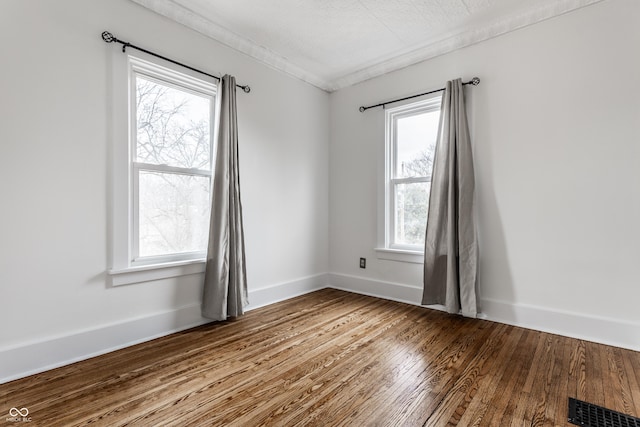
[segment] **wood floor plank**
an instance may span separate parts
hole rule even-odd
[[[565,338],[558,336],[553,336],[553,356],[551,370],[551,375],[545,391],[548,396],[548,403],[545,408],[545,425],[553,425],[554,420],[560,420],[564,417],[566,417],[568,404],[568,380],[567,373],[565,368],[569,362],[568,355],[565,355]]]
[[[577,383],[577,398],[583,401],[587,401],[587,386],[588,388],[587,379],[587,349],[586,342],[581,339],[578,343],[576,364]]]
[[[640,413],[640,353],[481,320],[467,319],[420,307],[330,289],[326,289],[249,312],[236,320],[209,324],[5,384],[0,385],[0,412],[13,407],[29,407],[30,426],[261,426],[539,426],[566,425],[566,402],[569,395],[636,416]]]
[[[623,353],[617,348],[606,346],[602,346],[607,357],[608,373],[608,377],[605,377],[605,386],[610,396],[610,401],[607,402],[610,408],[620,412],[629,414],[635,410],[628,376],[624,370]]]
[[[589,342],[585,342],[586,352],[587,356],[585,366],[585,387],[586,391],[585,396],[585,401],[601,406],[606,406],[603,381],[605,376],[602,367],[602,359],[601,348],[599,344]]]
[[[637,361],[633,352],[629,352],[622,350],[620,350],[623,360],[623,371],[628,380],[629,386],[629,393],[631,397],[629,412],[625,412],[640,419],[640,369],[637,365]]]
[[[567,389],[568,391],[568,397],[579,399],[584,401],[586,397],[585,382],[586,384],[586,371],[585,362],[586,356],[585,351],[585,343],[581,340],[571,340],[567,342],[570,347],[570,356],[568,370],[569,381]]]
[[[536,402],[531,408],[530,416],[526,418],[531,420],[531,426],[541,426],[548,425],[546,411],[549,406],[553,405],[554,401],[553,397],[554,385],[558,380],[554,375],[555,354],[557,347],[554,336],[549,334],[544,334],[544,351],[536,369],[536,373],[532,387],[531,398]]]

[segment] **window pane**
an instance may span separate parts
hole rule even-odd
[[[140,171],[139,176],[139,256],[143,257],[176,253],[198,251],[205,251],[208,240],[209,214],[209,178],[205,177],[156,172]]]
[[[439,111],[431,111],[414,115],[398,118],[396,122],[396,131],[395,178],[414,177],[426,177],[431,175],[436,140],[439,122]]]
[[[419,183],[395,184],[395,230],[394,243],[405,245],[424,245],[427,217],[427,211],[429,198],[430,186],[430,182],[421,182]]]
[[[137,134],[136,161],[154,164],[164,164],[177,167],[205,169],[210,169],[210,118],[211,98],[197,95],[149,80],[137,74],[136,78]]]

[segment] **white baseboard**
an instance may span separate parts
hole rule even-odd
[[[210,320],[200,316],[200,304],[196,303],[169,311],[107,325],[83,331],[11,347],[0,350],[0,384],[103,354],[210,322]],[[247,311],[326,287],[327,275],[321,274],[250,291],[249,296],[250,304]]]
[[[640,324],[598,316],[568,312],[542,307],[518,304],[490,299],[481,299],[481,314],[477,317],[497,322],[584,340],[640,351]],[[329,277],[329,287],[416,305],[420,305],[422,289],[418,287],[369,279],[350,275],[331,273]],[[429,308],[441,309],[441,307],[429,306]]]
[[[640,324],[594,315],[588,315],[536,306],[522,304],[518,304],[486,298],[481,301],[483,311],[489,320],[574,338],[633,350],[640,351]]]
[[[245,309],[248,311],[308,293],[325,288],[327,287],[328,279],[328,274],[320,274],[301,278],[293,281],[276,284],[250,291],[249,298],[249,306]]]
[[[201,317],[200,312],[200,304],[194,304],[168,311],[70,334],[24,344],[0,351],[0,383],[6,382],[83,360],[123,348],[206,323],[210,321]]]
[[[328,286],[335,289],[343,290],[353,292],[364,295],[372,296],[415,305],[420,305],[422,294],[422,289],[417,287],[403,284],[382,281],[349,275],[330,273],[328,280]]]

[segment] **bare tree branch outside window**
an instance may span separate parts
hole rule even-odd
[[[136,161],[140,164],[164,165],[176,168],[206,170],[211,169],[211,147],[210,136],[212,99],[164,84],[138,75],[136,79],[136,104],[137,126]],[[202,251],[206,248],[208,230],[210,177],[186,172],[147,170],[142,165],[139,175],[139,256],[150,256],[174,253]]]

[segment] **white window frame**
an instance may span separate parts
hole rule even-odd
[[[379,193],[379,222],[377,257],[381,259],[414,263],[423,263],[424,248],[418,245],[410,245],[394,243],[395,227],[395,186],[400,184],[426,182],[430,182],[430,177],[395,178],[395,161],[397,150],[397,121],[402,118],[429,112],[440,111],[441,107],[441,95],[437,95],[427,99],[402,105],[397,107],[385,109],[385,140],[383,166],[384,173]]]
[[[110,272],[112,286],[122,285],[204,272],[206,251],[171,254],[151,257],[139,257],[138,204],[138,183],[139,171],[156,171],[208,177],[211,181],[212,171],[208,170],[185,168],[136,162],[137,123],[136,110],[136,75],[140,75],[147,79],[197,95],[211,97],[211,126],[210,133],[212,140],[215,134],[216,84],[203,79],[199,74],[143,53],[131,53],[123,54],[115,49],[112,57],[113,69],[112,89],[113,99],[113,139],[111,157],[112,164],[111,219],[111,231]],[[210,165],[213,171],[214,144],[212,141]]]

